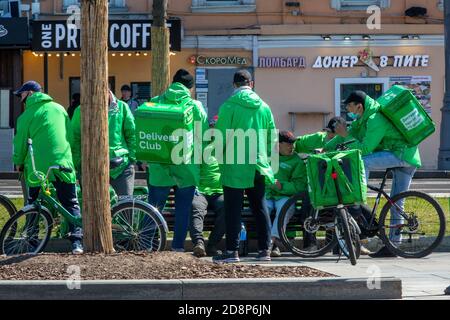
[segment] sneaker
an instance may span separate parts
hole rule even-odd
[[[445,295],[450,295],[450,286],[446,288],[444,292]]]
[[[269,250],[260,250],[257,256],[256,255],[256,260],[261,261],[271,261],[271,251]]]
[[[361,244],[360,253],[362,255],[370,255],[372,252],[364,246],[362,245]]]
[[[271,257],[281,257],[282,255],[280,250],[279,247],[274,245],[271,251],[270,256]]]
[[[205,257],[206,255],[205,247],[203,241],[200,241],[194,246],[193,251],[193,255],[198,258]]]
[[[84,252],[82,245],[80,241],[74,241],[72,244],[72,254],[77,255],[83,254]]]
[[[214,263],[235,263],[240,261],[238,251],[226,251],[226,252],[220,255],[214,256],[212,260],[213,260]]]
[[[374,253],[369,254],[370,257],[375,258],[383,258],[396,257],[396,255],[391,252],[386,246],[383,246],[381,249]]]

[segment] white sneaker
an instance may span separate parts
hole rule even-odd
[[[365,247],[366,246],[361,245],[360,252],[361,255],[368,255],[372,253],[370,250]]]
[[[84,252],[83,248],[80,242],[77,241],[72,244],[72,254],[77,255],[83,254]]]

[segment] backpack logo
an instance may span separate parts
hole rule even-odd
[[[414,109],[406,115],[400,119],[401,122],[408,132],[409,131],[410,131],[421,125],[425,120],[422,115],[420,115],[418,110]]]

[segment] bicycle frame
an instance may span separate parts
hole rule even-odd
[[[388,175],[392,170],[391,169],[387,169],[384,174],[382,181],[379,187],[367,184],[367,187],[373,191],[377,192],[377,196],[375,202],[375,203],[372,209],[370,222],[369,225],[371,227],[375,219],[377,209],[382,196],[393,206],[399,211],[399,213],[403,218],[408,219],[408,215],[404,214],[402,209],[399,205],[392,201],[391,197],[384,191],[384,187],[385,187]]]

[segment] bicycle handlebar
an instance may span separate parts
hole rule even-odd
[[[357,141],[355,140],[357,139],[352,139],[354,140],[351,140],[341,143],[336,146],[336,150],[341,151],[343,151],[347,149],[347,145],[351,144]]]

